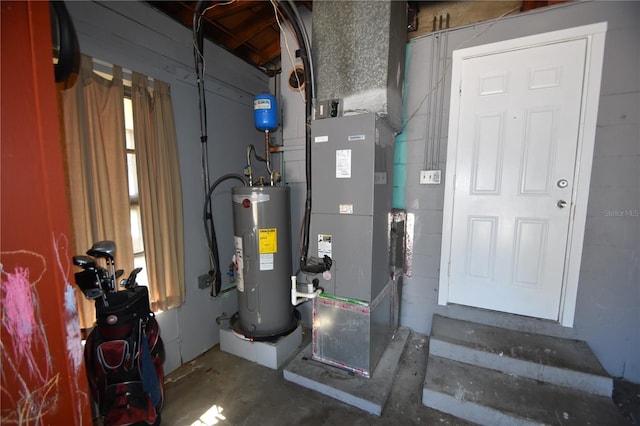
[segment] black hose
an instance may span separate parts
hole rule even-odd
[[[51,29],[54,42],[58,40],[58,60],[54,65],[55,82],[64,82],[74,73],[78,72],[80,60],[80,50],[76,32],[74,27],[73,22],[63,1],[52,1],[50,4],[50,9]]]
[[[211,197],[213,192],[217,187],[218,185],[227,180],[234,179],[239,180],[242,184],[246,186],[246,182],[243,176],[238,174],[231,173],[220,176],[210,187],[205,198],[203,216],[205,231],[212,259],[211,260],[212,269],[208,272],[213,279],[213,283],[211,291],[211,295],[214,297],[221,293],[222,278],[220,269],[219,254],[217,240],[214,223],[210,213],[209,207],[211,203]]]
[[[299,16],[294,9],[290,2],[279,1],[278,6],[283,14],[293,27],[299,46],[301,46],[299,56],[303,63],[303,67],[305,74],[305,79],[308,83],[305,90],[305,160],[306,192],[302,231],[302,240],[300,258],[300,270],[311,272],[307,264],[312,202],[312,192],[311,153],[311,124],[314,94],[314,87],[313,74],[311,69],[310,48],[308,38],[304,32]]]

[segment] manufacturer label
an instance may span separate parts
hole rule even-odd
[[[325,255],[331,257],[332,257],[332,235],[328,234],[318,234],[318,257],[322,259]]]
[[[336,178],[351,178],[351,149],[347,150],[336,150]]]
[[[365,140],[365,135],[363,134],[359,134],[361,135],[352,135],[348,137],[348,141],[354,141]]]
[[[243,260],[243,246],[242,237],[234,236],[235,256],[234,264],[235,264],[236,283],[238,291],[244,292],[244,288],[243,273],[244,269]]]
[[[258,99],[254,100],[254,110],[271,109],[271,100],[269,99]]]
[[[259,254],[264,254],[277,253],[277,228],[269,228],[267,229],[259,229]]]
[[[353,214],[353,204],[340,204],[339,207],[339,214]]]

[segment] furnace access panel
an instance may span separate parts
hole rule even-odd
[[[377,207],[384,208],[386,213],[390,210],[392,193],[394,135],[383,119],[377,118],[374,113],[356,115],[318,120],[312,121],[312,167],[313,211],[318,213],[337,214],[373,215]]]
[[[373,113],[317,120],[312,122],[312,210],[310,244],[310,255],[321,257],[328,255],[335,261],[331,271],[320,280],[320,285],[328,294],[370,302],[387,286],[389,275],[388,259],[389,245],[388,215],[391,209],[393,185],[394,133],[384,120]]]

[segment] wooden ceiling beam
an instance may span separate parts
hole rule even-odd
[[[262,8],[265,4],[271,7],[270,1],[259,1],[237,0],[232,3],[226,5],[227,1],[218,1],[214,2],[219,5],[212,7],[205,11],[204,16],[209,19],[222,19],[227,18],[236,14],[255,7]],[[211,3],[208,7],[212,6]]]
[[[247,61],[256,65],[263,65],[272,60],[273,50],[279,51],[279,36],[277,41],[269,43],[272,46],[268,49],[259,49],[249,42],[238,43],[233,34],[227,29],[222,27],[216,23],[210,23],[204,27],[204,36],[215,43],[222,46],[246,60],[249,55],[252,59]],[[237,44],[237,48],[231,49],[229,46]]]
[[[237,0],[226,5],[227,0],[213,0],[205,3],[205,12],[201,22],[204,38],[226,49],[247,62],[259,67],[267,65],[277,60],[280,55],[280,39],[272,3],[268,0]],[[192,30],[194,11],[198,1],[157,1],[145,1],[153,7],[161,11],[186,27]],[[306,7],[312,10],[312,0],[296,0],[296,5]],[[215,4],[219,6],[210,7]]]
[[[230,30],[233,34],[235,41],[231,43],[228,47],[235,50],[239,45],[247,42],[255,37],[260,35],[265,29],[276,26],[274,20],[273,13],[263,12],[255,15],[255,18],[245,20],[234,29]],[[274,30],[279,32],[279,28]]]

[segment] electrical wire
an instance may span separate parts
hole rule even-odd
[[[308,235],[310,212],[310,165],[306,170],[307,192],[308,196],[300,226],[299,239],[299,248],[301,255],[301,263],[305,263],[308,250]],[[307,49],[307,53],[303,55],[307,58],[307,63],[303,60],[303,69],[305,73],[305,96],[301,91],[299,92],[305,106],[309,101],[313,102],[314,84],[313,66]],[[306,31],[302,31],[304,35],[301,41],[299,32],[294,27],[291,23],[292,18],[290,13],[286,13],[290,16],[285,21],[290,30],[297,39],[298,45],[302,49],[308,48],[309,43]],[[284,35],[284,31],[278,15],[278,11],[284,17],[284,12],[279,9],[275,0],[270,0],[273,5],[277,24]],[[295,66],[295,61],[291,52],[286,35],[285,34],[284,39],[286,52],[291,63]],[[295,7],[293,7],[293,16],[299,25],[303,25],[300,17]],[[310,116],[305,113],[305,118],[306,126],[310,127]],[[299,87],[302,86],[297,72],[294,74]],[[308,145],[305,150],[306,152],[306,158],[310,158],[310,150]],[[310,90],[312,96],[307,96]],[[308,111],[310,109],[304,108]]]
[[[307,59],[309,66],[309,70],[311,90],[311,94],[310,98],[315,105],[315,69],[311,52],[311,43],[309,39],[308,34],[305,27],[294,1],[292,0],[287,0],[293,11],[295,17],[301,28],[302,32],[303,43],[307,48]]]
[[[445,68],[443,70],[440,78],[433,87],[431,87],[423,97],[418,106],[405,122],[405,127],[414,117],[422,107],[424,103],[431,93],[436,90],[446,77],[448,71],[452,64],[452,59],[448,58]],[[466,44],[478,38],[506,16],[512,13],[520,10],[520,6],[516,6],[502,14],[478,33],[472,37],[460,43],[453,49],[454,51],[460,48]]]
[[[442,132],[442,127],[444,114],[442,113],[444,104],[444,100],[445,96],[444,90],[445,90],[443,85],[441,85],[441,93],[438,111],[440,111],[440,115],[437,130],[436,141],[435,160],[436,169],[439,168],[440,160],[440,152]],[[449,33],[450,32],[446,31],[443,36],[445,40],[444,49],[445,61],[448,47]]]
[[[203,52],[203,44],[204,42],[201,25],[200,27],[204,5],[204,1],[199,1],[195,6],[192,25],[193,35],[194,67],[198,92],[198,99],[200,130],[201,156],[201,164],[203,187],[203,192],[205,195],[209,187],[208,139],[205,87],[204,89],[205,69],[205,62]],[[205,228],[209,236],[213,226],[211,212],[211,204],[206,202],[206,194],[205,196]],[[210,270],[214,269],[214,263],[212,255],[212,243],[207,239],[210,263]]]
[[[204,55],[204,38],[202,28],[202,19],[207,12],[215,7],[233,4],[236,0],[215,3],[208,7],[204,8],[205,1],[201,0],[197,2],[194,10],[192,26],[193,34],[194,66],[198,91],[200,127],[201,157],[201,163],[203,178],[204,196],[204,212],[203,217],[208,249],[210,266],[209,274],[214,280],[210,294],[215,297],[220,294],[221,284],[221,277],[218,247],[213,218],[212,214],[211,195],[213,191],[222,181],[233,178],[238,178],[246,185],[243,177],[239,175],[225,175],[219,178],[213,185],[209,186],[208,137],[206,103],[205,87],[204,86],[206,74],[206,63]]]
[[[283,37],[285,45],[285,49],[288,57],[292,65],[295,67],[295,61],[292,54],[288,43],[287,36],[286,36],[279,17],[279,11],[275,0],[270,0],[274,10],[275,19],[278,26]],[[297,82],[297,87],[303,87],[299,79],[299,76],[297,72],[293,72]],[[303,103],[307,101],[306,100],[301,90],[299,93]],[[294,32],[293,28],[289,25],[291,32]]]
[[[228,0],[230,1],[214,3],[210,6],[209,6],[202,11],[199,15],[197,30],[199,30],[202,19],[207,12],[212,9],[219,6],[224,6],[229,5],[235,2],[237,0]]]
[[[311,122],[315,92],[315,77],[312,63],[310,42],[301,18],[293,1],[278,0],[277,9],[292,28],[300,47],[298,57],[302,60],[305,77],[305,152],[306,193],[302,229],[302,236],[300,261],[301,269],[315,273],[330,269],[331,258],[315,259],[308,263],[308,255],[311,209]],[[201,25],[202,15],[208,10],[219,5],[231,4],[234,0],[223,3],[217,3],[203,10],[203,0],[197,3],[193,18],[194,42],[194,54],[196,73],[199,88],[201,125],[201,140],[204,148],[206,144],[206,105],[204,101],[204,79],[205,65],[203,51],[203,38]],[[216,294],[220,291],[221,278],[216,237],[211,212],[211,192],[225,179],[238,178],[246,185],[243,176],[230,174],[222,176],[207,191],[203,216],[210,252],[211,269],[210,273],[214,278],[215,285],[211,292]],[[280,28],[282,28],[276,11],[276,20]],[[287,45],[288,54],[292,54]]]
[[[220,268],[219,253],[215,228],[213,220],[210,220],[210,215],[208,207],[211,205],[211,197],[215,189],[222,183],[227,180],[235,179],[241,181],[246,187],[246,182],[243,176],[238,174],[230,173],[221,176],[213,183],[206,194],[203,214],[203,218],[205,225],[205,234],[209,243],[210,257],[212,265],[212,269],[209,273],[213,279],[213,283],[210,295],[214,297],[220,294],[222,282],[222,276]]]
[[[305,74],[305,81],[309,83],[305,85],[305,94],[306,98],[305,107],[305,158],[306,192],[305,203],[302,226],[302,235],[300,259],[300,269],[307,272],[316,273],[322,272],[330,268],[331,263],[331,259],[325,256],[325,259],[314,259],[311,262],[308,256],[309,240],[312,200],[311,193],[312,189],[311,156],[311,122],[315,90],[315,85],[311,55],[311,49],[309,39],[304,28],[304,25],[298,13],[294,2],[290,0],[287,1],[281,0],[278,4],[279,9],[287,21],[291,24],[299,44],[301,47],[299,56],[303,63],[303,67]]]
[[[424,163],[425,169],[429,161],[430,150],[429,148],[430,144],[429,143],[431,124],[432,119],[431,98],[429,98],[428,109],[426,116],[426,127],[425,134],[426,142],[425,146]],[[438,35],[431,37],[431,48],[429,76],[429,85],[433,85],[434,78],[435,50],[435,41]]]

